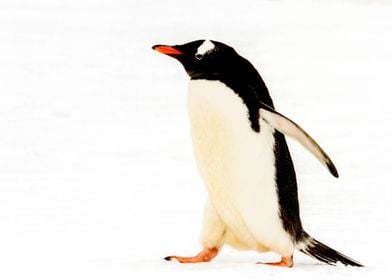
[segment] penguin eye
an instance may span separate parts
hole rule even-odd
[[[197,54],[199,53],[195,54],[195,58],[198,60],[201,60],[204,56],[201,54]]]

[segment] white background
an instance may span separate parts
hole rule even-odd
[[[220,277],[251,279],[331,279],[381,279],[390,277],[392,193],[391,149],[392,5],[385,1],[288,1],[151,1],[113,0],[31,1],[1,0],[0,5],[0,279],[150,279],[194,279]],[[293,141],[289,141],[298,176],[302,216],[305,228],[315,237],[366,265],[363,269],[326,266],[299,253],[295,255],[295,268],[286,269],[255,265],[259,261],[275,261],[278,255],[236,251],[228,247],[212,262],[207,264],[184,265],[162,261],[163,257],[171,254],[192,255],[200,249],[198,239],[206,191],[199,177],[193,160],[186,108],[187,76],[178,62],[152,51],[151,45],[184,43],[201,37],[226,42],[251,61],[261,73],[270,90],[278,110],[298,122],[319,141],[335,162],[342,177],[335,179],[310,155]]]

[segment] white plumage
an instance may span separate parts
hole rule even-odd
[[[261,252],[271,250],[283,256],[290,256],[294,250],[294,244],[288,233],[284,230],[279,215],[279,206],[275,180],[274,129],[261,118],[259,134],[251,129],[248,117],[248,110],[242,100],[235,92],[219,81],[199,80],[191,80],[189,86],[188,104],[194,150],[196,161],[203,180],[207,188],[209,197],[207,202],[202,233],[202,245],[209,247],[215,246],[220,247],[224,242],[240,249],[253,249]]]
[[[215,47],[215,46],[210,40],[206,40],[198,47],[196,55],[197,54],[204,55],[206,53],[213,50]]]

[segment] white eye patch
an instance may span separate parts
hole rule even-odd
[[[207,53],[208,52],[212,51],[215,47],[215,46],[211,41],[207,40],[206,40],[198,47],[196,55],[203,55]]]

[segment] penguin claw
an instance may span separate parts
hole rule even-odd
[[[293,257],[291,256],[289,257],[282,257],[280,262],[266,262],[268,263],[259,262],[256,264],[261,264],[273,266],[284,267],[290,268],[293,267],[294,263],[293,262]]]
[[[203,249],[200,253],[193,257],[168,256],[163,259],[165,260],[170,261],[174,259],[181,263],[194,263],[207,262],[211,261],[218,253],[220,251],[216,248],[205,248],[207,249]]]

